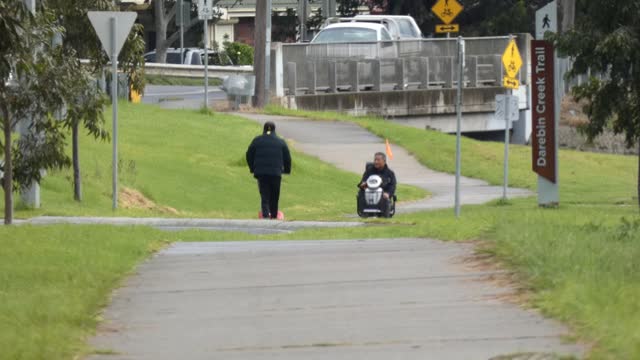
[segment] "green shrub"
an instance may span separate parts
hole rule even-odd
[[[235,65],[253,65],[254,59],[254,49],[250,46],[242,43],[232,42],[230,43],[225,43],[225,50]]]

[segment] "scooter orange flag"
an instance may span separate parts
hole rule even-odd
[[[393,159],[393,155],[388,139],[385,139],[386,147],[386,151],[387,157],[391,160]]]

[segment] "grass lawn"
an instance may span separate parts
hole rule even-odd
[[[191,78],[177,77],[145,74],[145,79],[147,84],[156,85],[168,85],[191,86],[204,86],[204,79],[196,78]],[[209,86],[219,86],[223,83],[222,79],[216,78],[209,78]]]
[[[142,216],[233,218],[256,218],[259,208],[259,196],[256,181],[249,172],[245,160],[246,149],[253,137],[261,133],[262,126],[245,119],[223,114],[206,115],[196,111],[162,109],[151,105],[122,103],[119,107],[119,172],[121,209],[115,212],[111,210],[111,143],[98,142],[89,137],[82,137],[80,146],[84,201],[79,203],[72,200],[72,173],[70,169],[49,173],[42,183],[42,209],[32,210],[18,206],[17,216],[25,218],[37,215]],[[346,172],[308,156],[292,151],[293,167],[292,175],[283,177],[281,207],[288,219],[344,219],[344,214],[355,214],[356,185],[360,175]],[[402,186],[400,190],[406,200],[423,198],[427,193],[415,187]],[[112,118],[109,111],[104,115],[108,119]]]
[[[326,238],[343,238],[348,234],[353,237],[404,236],[432,237],[448,240],[484,240],[490,245],[486,250],[518,275],[524,288],[530,291],[532,304],[546,313],[571,325],[577,336],[595,345],[590,357],[594,359],[640,359],[640,229],[640,219],[637,202],[636,185],[638,171],[637,157],[588,153],[561,150],[560,155],[560,183],[561,205],[559,209],[539,209],[535,198],[512,200],[506,205],[493,204],[463,207],[461,220],[455,220],[451,210],[397,216],[394,221],[406,224],[392,228],[335,230],[322,232]],[[413,129],[375,118],[358,118],[332,113],[299,112],[272,107],[266,110],[272,114],[301,116],[326,121],[352,121],[409,150],[424,164],[434,169],[454,173],[455,137],[437,132]],[[501,184],[503,144],[462,139],[462,175],[485,179],[493,184]],[[531,170],[531,150],[528,146],[511,145],[510,150],[510,185],[536,190],[535,178]],[[321,237],[317,230],[301,231],[295,235],[315,238]]]
[[[24,227],[0,227],[0,313],[0,359],[72,359],[77,353],[86,352],[85,337],[94,330],[99,320],[99,310],[106,305],[110,293],[123,277],[133,269],[135,265],[165,244],[154,230],[139,228],[123,228],[100,226],[57,226],[40,228]]]

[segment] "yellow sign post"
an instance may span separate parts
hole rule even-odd
[[[437,16],[447,25],[451,23],[459,14],[463,10],[463,6],[456,0],[438,0],[431,10]]]
[[[523,63],[521,56],[516,43],[514,39],[511,39],[506,49],[503,54],[502,61],[508,78],[515,78]]]
[[[441,25],[436,25],[435,29],[436,33],[448,33],[455,32],[455,33],[459,32],[459,24],[447,24],[449,25],[443,24],[439,24]]]

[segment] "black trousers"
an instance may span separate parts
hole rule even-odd
[[[261,209],[263,218],[277,219],[281,182],[281,176],[261,175],[256,176],[261,197]]]

